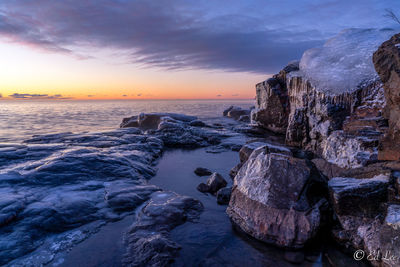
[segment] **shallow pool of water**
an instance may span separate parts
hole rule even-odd
[[[224,176],[230,186],[232,182],[228,174],[230,169],[239,162],[238,153],[230,151],[217,154],[207,153],[205,148],[193,150],[185,150],[179,149],[167,150],[157,164],[158,172],[149,182],[158,186],[165,190],[171,190],[179,194],[191,196],[201,201],[205,209],[196,223],[186,223],[172,230],[171,235],[173,240],[179,244],[182,248],[173,266],[287,266],[329,266],[322,247],[317,247],[306,253],[314,255],[300,264],[292,264],[284,260],[284,250],[262,243],[240,232],[234,230],[225,211],[227,206],[217,205],[215,196],[201,193],[195,189],[198,184],[206,181],[207,177],[199,177],[194,174],[194,169],[198,167],[205,167]],[[68,266],[121,266],[121,259],[124,252],[123,234],[134,220],[134,216],[129,216],[121,221],[109,224],[102,228],[99,232],[77,245],[69,252],[57,256],[51,265]],[[335,249],[336,259],[348,257]]]

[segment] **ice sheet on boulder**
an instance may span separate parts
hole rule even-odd
[[[398,31],[391,29],[353,29],[344,30],[334,37],[328,40],[322,47],[310,49],[304,52],[300,62],[300,72],[296,73],[304,76],[319,90],[326,93],[335,95],[356,90],[359,86],[377,78],[378,78],[372,62],[372,57],[373,53],[379,46],[383,42],[388,39]]]

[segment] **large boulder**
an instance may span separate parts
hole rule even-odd
[[[242,147],[239,151],[239,156],[241,164],[242,163],[246,162],[248,158],[249,158],[253,151],[261,147],[265,147],[263,148],[269,153],[274,152],[272,153],[277,153],[289,155],[292,155],[291,151],[287,147],[280,145],[276,145],[269,143],[256,141],[258,142],[251,142],[244,145]]]
[[[262,147],[255,150],[236,175],[230,201],[227,212],[234,225],[238,227],[248,234],[259,240],[282,247],[293,248],[299,248],[304,246],[306,242],[315,236],[319,229],[321,221],[321,215],[320,208],[325,202],[323,198],[324,192],[323,186],[324,182],[309,161],[292,157],[288,155],[274,153],[270,153]]]
[[[373,60],[375,68],[381,79],[384,85],[384,88],[387,106],[384,115],[389,121],[389,131],[381,141],[380,150],[378,156],[380,160],[400,160],[400,52],[399,48],[400,42],[400,34],[395,34],[391,39],[383,43],[373,55]]]

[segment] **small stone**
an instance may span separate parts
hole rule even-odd
[[[207,176],[212,174],[212,173],[209,169],[200,167],[199,167],[195,169],[194,172],[196,175],[201,176]]]
[[[217,199],[217,203],[221,205],[226,205],[228,204],[230,200],[231,192],[232,189],[229,187],[227,187],[219,189],[216,195]]]
[[[203,193],[209,192],[210,188],[207,184],[203,183],[201,183],[197,186],[197,190]]]
[[[214,194],[220,189],[226,186],[227,184],[226,180],[219,174],[218,173],[214,173],[208,178],[207,183],[208,187],[209,185],[209,192]]]

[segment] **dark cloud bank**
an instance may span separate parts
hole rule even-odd
[[[23,94],[18,93],[14,93],[14,94],[8,96],[15,99],[71,99],[68,97],[64,97],[60,94],[51,95],[45,94],[31,94],[21,93]]]
[[[83,59],[92,57],[79,49],[83,47],[105,47],[125,52],[129,62],[142,64],[147,67],[159,67],[165,69],[187,69],[195,68],[268,73],[276,71],[289,61],[300,57],[304,50],[321,44],[331,33],[340,31],[344,26],[369,26],[364,17],[371,12],[377,13],[397,2],[385,1],[386,6],[375,0],[354,0],[349,6],[349,1],[299,1],[229,1],[148,1],[105,0],[87,1],[75,0],[53,1],[49,0],[23,1],[11,0],[0,2],[0,36],[16,42],[54,52],[66,54]],[[371,27],[377,20],[369,16]]]

